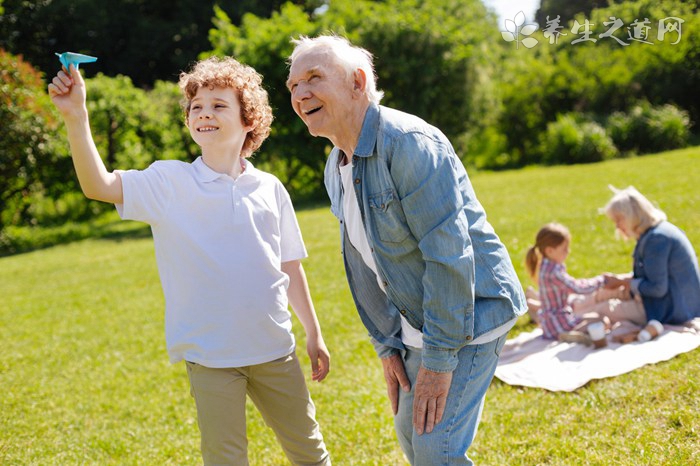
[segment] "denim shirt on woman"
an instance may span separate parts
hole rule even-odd
[[[695,252],[685,233],[673,224],[664,221],[646,230],[640,237],[634,249],[634,278],[632,282],[632,289],[641,296],[648,320],[655,319],[662,323],[680,324],[700,316],[700,270]]]
[[[386,357],[403,348],[400,335],[400,312],[413,327],[423,332],[423,366],[435,372],[450,372],[457,366],[457,351],[474,339],[506,323],[525,312],[526,306],[522,289],[506,249],[488,222],[483,208],[477,200],[466,171],[447,138],[436,128],[414,116],[371,103],[366,113],[357,146],[352,157],[354,189],[369,243],[385,293],[378,286],[376,277],[350,242],[345,231],[342,210],[343,193],[339,167],[343,155],[337,147],[332,150],[325,168],[325,184],[331,200],[331,210],[340,221],[341,239],[347,278],[359,314],[370,335],[380,357]]]

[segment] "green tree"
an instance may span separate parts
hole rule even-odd
[[[288,72],[285,61],[293,49],[290,38],[305,35],[311,36],[331,31],[347,36],[353,43],[363,46],[375,55],[379,87],[385,91],[384,104],[418,115],[440,128],[455,142],[469,130],[477,132],[493,121],[497,104],[492,98],[493,53],[486,40],[498,33],[495,20],[478,0],[402,0],[390,0],[383,2],[337,0],[330,3],[326,10],[310,15],[296,5],[287,4],[269,18],[260,18],[250,14],[244,16],[240,26],[236,26],[223,10],[217,9],[215,28],[209,33],[214,54],[232,55],[255,68],[263,75],[275,115],[271,137],[266,141],[257,157],[263,167],[276,173],[296,198],[319,195],[323,191],[321,179],[325,153],[331,149],[327,140],[310,137],[303,123],[293,112],[285,84]]]
[[[75,181],[71,178],[72,167],[66,144],[57,135],[60,125],[58,117],[47,95],[41,73],[21,58],[0,49],[0,144],[0,178],[2,185],[0,192],[0,233],[5,225],[33,222],[30,207],[37,196],[59,196],[63,193],[75,189]]]
[[[234,24],[238,24],[243,14],[249,11],[265,18],[284,4],[282,0],[37,0],[4,0],[5,13],[0,18],[0,47],[16,54],[23,54],[24,58],[50,76],[60,66],[53,53],[68,51],[87,53],[101,58],[87,70],[90,74],[101,72],[109,76],[126,75],[139,87],[150,86],[157,80],[171,80],[203,51],[209,48],[207,33],[212,26],[213,6],[217,5],[229,14]],[[320,4],[318,0],[296,0],[310,12]]]
[[[145,132],[144,127],[148,120],[147,110],[150,103],[144,91],[135,87],[127,76],[108,77],[100,73],[86,82],[87,92],[87,105],[90,116],[93,137],[98,150],[109,169],[142,169],[146,167],[155,159],[157,154],[146,150]]]
[[[255,68],[264,78],[263,82],[268,93],[274,116],[270,137],[265,141],[259,152],[254,155],[253,161],[262,168],[276,174],[296,199],[318,197],[322,191],[323,153],[328,150],[326,141],[309,135],[304,124],[291,109],[290,95],[286,87],[288,71],[286,60],[293,48],[290,38],[300,35],[314,35],[322,29],[301,7],[288,3],[269,18],[261,18],[251,14],[244,15],[240,26],[236,26],[222,9],[216,7],[215,28],[211,30],[210,35],[213,51],[204,55],[230,55]]]
[[[691,121],[698,121],[700,96],[700,59],[700,39],[690,32],[700,27],[700,16],[696,5],[678,0],[670,0],[661,4],[650,0],[638,0],[612,5],[606,8],[593,10],[588,17],[591,23],[601,26],[592,37],[597,41],[575,42],[583,37],[566,29],[567,36],[560,36],[558,44],[551,44],[539,33],[540,45],[530,50],[516,51],[511,48],[506,53],[500,87],[503,97],[503,111],[499,121],[500,132],[507,135],[507,157],[494,161],[496,166],[508,166],[513,167],[540,162],[549,156],[541,151],[538,143],[549,122],[556,121],[558,114],[577,112],[595,115],[601,121],[614,112],[628,112],[640,102],[648,102],[655,106],[672,104],[689,112]],[[629,40],[626,27],[621,28],[614,36],[630,45],[622,45],[610,37],[598,37],[609,28],[602,25],[611,21],[610,17],[619,18],[628,25],[638,18],[649,18],[653,28],[648,37],[650,44]],[[683,19],[681,39],[674,44],[679,34],[670,34],[661,42],[657,36],[659,19],[677,17]]]
[[[593,9],[600,8],[604,8],[608,6],[609,0],[542,0],[540,5],[535,15],[535,21],[540,25],[545,26],[548,16],[550,21],[559,16],[561,22],[565,24],[574,19],[576,15],[581,15],[585,17],[589,16]]]
[[[200,153],[198,146],[193,141],[185,124],[185,114],[181,105],[182,95],[178,85],[174,82],[156,81],[154,88],[146,93],[149,102],[145,111],[146,121],[142,130],[147,144],[147,150],[154,151],[156,159],[176,159],[186,161],[193,161]]]
[[[492,60],[496,54],[490,40],[497,32],[494,19],[479,0],[431,0],[427,1],[409,0],[388,0],[381,11],[363,18],[353,31],[360,43],[375,55],[379,86],[385,90],[385,104],[418,115],[438,127],[454,142],[467,131],[480,131],[491,123],[491,112],[498,106],[491,86],[495,71]]]
[[[166,159],[193,160],[199,153],[184,123],[184,114],[180,105],[181,95],[179,88],[175,83],[157,81],[153,90],[147,91],[135,87],[129,78],[124,76],[110,77],[99,74],[95,78],[87,79],[87,105],[90,116],[93,135],[97,148],[109,169],[143,169],[158,159]]]

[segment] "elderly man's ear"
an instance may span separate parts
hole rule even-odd
[[[358,96],[363,95],[366,87],[366,75],[364,70],[358,68],[353,74],[353,90]]]

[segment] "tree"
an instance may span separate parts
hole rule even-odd
[[[126,75],[139,87],[152,86],[155,80],[172,80],[201,52],[209,48],[207,33],[212,26],[213,6],[220,5],[236,25],[247,11],[265,17],[283,5],[283,0],[77,0],[4,0],[5,13],[0,18],[0,47],[17,54],[23,54],[25,59],[50,76],[60,67],[53,52],[73,51],[90,54],[101,58],[87,70],[91,73],[101,72],[109,76]],[[311,12],[319,4],[319,0],[297,1]]]
[[[385,104],[417,115],[439,128],[454,142],[464,133],[481,131],[493,122],[498,105],[494,89],[496,48],[489,38],[498,33],[495,20],[479,0],[432,0],[426,1],[388,0],[382,9],[378,9],[349,30],[358,38],[358,42],[375,55],[379,86],[385,90]]]
[[[576,112],[594,115],[601,121],[614,112],[629,112],[643,101],[656,106],[671,104],[688,111],[691,121],[698,121],[700,96],[700,38],[687,32],[700,27],[700,15],[694,2],[671,0],[660,4],[651,0],[638,0],[611,5],[607,8],[593,10],[587,19],[597,27],[593,38],[596,42],[576,43],[582,37],[569,30],[554,44],[548,44],[546,39],[539,35],[540,45],[524,53],[517,53],[512,49],[508,52],[500,87],[503,94],[504,111],[500,118],[500,131],[508,136],[507,158],[497,161],[500,166],[514,167],[540,162],[548,156],[542,152],[539,142],[549,123],[555,121],[560,114]],[[630,45],[622,45],[612,38],[598,36],[608,29],[603,23],[612,22],[611,17],[620,19],[628,24],[639,18],[653,21],[654,30],[648,44],[629,40],[626,28],[622,28],[615,37]],[[674,43],[681,36],[676,32],[662,41],[657,38],[658,21],[670,17],[683,18],[681,39]]]
[[[580,14],[586,17],[590,17],[590,13],[597,8],[604,8],[608,6],[609,0],[542,0],[540,6],[535,15],[535,21],[541,26],[545,26],[548,16],[551,21],[559,15],[561,23],[565,24],[574,20],[575,16]]]
[[[240,26],[236,26],[222,9],[216,7],[215,28],[209,33],[213,51],[204,55],[230,55],[253,67],[264,77],[263,84],[268,93],[274,116],[270,137],[264,142],[259,152],[254,155],[253,162],[268,171],[275,173],[296,199],[318,197],[323,190],[322,177],[324,161],[323,153],[328,150],[326,141],[309,135],[304,124],[291,109],[289,91],[285,88],[288,71],[285,63],[293,48],[290,38],[301,34],[313,35],[321,31],[321,26],[298,6],[288,3],[269,18],[260,18],[252,14],[245,14]]]
[[[217,9],[215,24],[210,36],[214,54],[232,55],[253,67],[264,76],[264,85],[268,89],[275,116],[271,135],[256,157],[265,168],[277,174],[294,197],[313,197],[323,192],[322,178],[324,155],[331,149],[328,140],[310,137],[303,123],[293,112],[285,84],[288,72],[285,62],[293,48],[289,38],[305,35],[311,36],[330,31],[345,35],[354,43],[366,48],[375,55],[379,87],[385,90],[385,104],[418,115],[440,128],[455,141],[468,130],[476,131],[489,122],[496,106],[491,99],[490,80],[493,73],[491,47],[483,41],[497,32],[496,23],[478,0],[390,0],[383,2],[334,0],[325,11],[310,15],[296,5],[288,4],[269,18],[260,18],[250,14],[244,15],[240,26],[236,26],[223,10]]]
[[[30,207],[35,196],[47,194],[56,196],[76,188],[75,181],[71,178],[72,166],[66,144],[56,137],[59,127],[59,120],[47,95],[41,73],[21,58],[0,49],[0,143],[0,176],[3,186],[0,196],[0,232],[6,224],[31,222]]]

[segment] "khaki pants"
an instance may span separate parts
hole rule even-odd
[[[186,362],[192,395],[195,399],[199,426],[201,434],[201,449],[205,465],[248,465],[245,407],[246,394],[251,398],[267,424],[274,432],[289,460],[295,465],[331,465],[330,459],[317,423],[315,419],[315,410],[295,353],[271,362],[246,367],[217,369],[205,367],[198,364]]]
[[[628,299],[624,300],[616,299],[611,299],[604,301],[595,303],[588,299],[574,304],[574,313],[581,316],[592,312],[602,316],[607,316],[612,324],[628,321],[640,326],[645,326],[647,322],[646,314],[641,299]]]
[[[647,316],[642,302],[640,298],[619,301],[621,300],[611,300],[611,305],[608,313],[607,314],[613,324],[617,322],[629,321],[640,326],[645,326],[647,323]]]
[[[573,295],[570,300],[574,313],[579,316],[583,316],[590,313],[607,316],[612,324],[624,321],[628,321],[636,324],[642,326],[646,325],[647,319],[643,304],[640,298],[634,299],[627,298],[628,294],[627,292],[622,293],[621,290],[613,290],[601,289],[596,292],[586,295]]]

